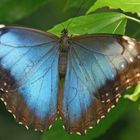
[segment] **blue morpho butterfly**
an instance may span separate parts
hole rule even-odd
[[[104,118],[108,111],[115,106],[119,98],[126,88],[129,88],[140,81],[140,44],[135,40],[125,36],[117,35],[100,34],[92,35],[85,35],[73,37],[69,37],[67,29],[63,30],[60,38],[52,34],[32,29],[21,27],[7,26],[1,25],[0,32],[0,98],[5,104],[8,111],[11,112],[20,124],[23,124],[27,127],[32,124],[36,131],[42,131],[51,127],[57,116],[57,112],[62,118],[65,129],[70,133],[84,134],[88,128],[92,128],[94,124],[99,122],[101,118]],[[65,76],[64,90],[63,94],[58,92],[58,88],[59,78],[61,78]]]

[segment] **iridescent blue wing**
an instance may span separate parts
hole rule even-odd
[[[108,35],[99,35],[95,36],[82,36],[73,38],[70,42],[70,48],[68,56],[68,63],[65,84],[64,94],[62,98],[62,102],[60,112],[62,116],[66,130],[73,133],[85,133],[87,128],[91,128],[94,124],[99,122],[101,118],[105,117],[106,113],[115,106],[119,98],[126,88],[130,87],[140,81],[140,44],[134,40],[127,37]]]
[[[32,124],[36,130],[41,131],[48,128],[56,118],[57,107],[58,71],[58,65],[59,49],[58,38],[49,34],[34,30],[25,28],[17,27],[5,27],[0,29],[0,89],[0,96],[1,100],[5,103],[7,110],[12,113],[15,118],[22,124],[23,124],[27,127]]]

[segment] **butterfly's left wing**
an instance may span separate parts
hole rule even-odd
[[[68,132],[79,133],[85,133],[87,128],[91,128],[94,124],[99,122],[101,118],[105,117],[106,113],[117,104],[118,99],[125,90],[127,88],[132,86],[136,84],[140,81],[140,44],[134,40],[127,37],[108,35],[106,36],[98,35],[96,36],[90,36],[76,37],[71,40],[70,44],[70,48],[68,58],[68,64],[65,82],[64,94],[62,99],[62,103],[60,111],[63,119],[65,128]]]
[[[0,29],[0,98],[5,104],[8,111],[11,112],[16,119],[20,124],[24,124],[27,128],[30,125],[34,126],[34,129],[41,131],[50,127],[56,118],[57,108],[57,99],[58,91],[57,93],[58,83],[58,67],[59,47],[58,38],[53,35],[43,32],[32,29],[20,27],[7,26]]]

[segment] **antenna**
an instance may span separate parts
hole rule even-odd
[[[81,9],[83,4],[84,4],[85,0],[82,0],[82,1],[74,16],[75,17],[78,13],[79,15],[79,13]],[[69,25],[71,24],[74,19],[72,18],[68,24],[67,25],[66,29],[68,29]]]

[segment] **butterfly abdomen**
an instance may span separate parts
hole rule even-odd
[[[64,77],[66,72],[67,60],[67,53],[63,52],[60,52],[59,59],[59,71],[60,77]]]

